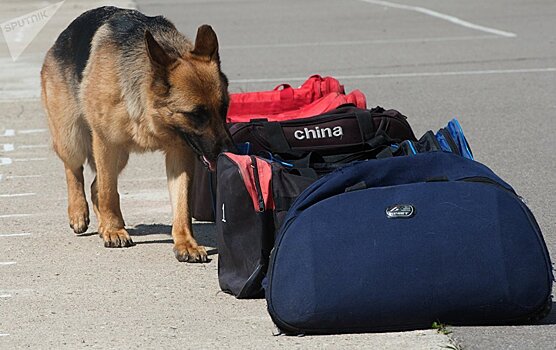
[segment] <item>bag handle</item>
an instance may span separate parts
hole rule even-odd
[[[279,122],[262,122],[263,126],[263,131],[265,136],[269,143],[272,147],[271,151],[274,153],[286,153],[291,152],[291,148],[289,144],[286,139],[281,126]]]
[[[362,142],[365,143],[369,141],[375,137],[376,131],[374,125],[372,116],[369,110],[356,109],[355,112],[356,118],[358,123],[361,136]]]
[[[276,86],[273,90],[274,91],[279,91],[280,93],[280,100],[293,100],[294,98],[294,88],[290,87],[292,86],[288,84],[281,84]]]

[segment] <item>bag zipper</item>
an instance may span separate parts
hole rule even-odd
[[[318,123],[322,120],[328,122],[344,119],[355,118],[355,114],[350,112],[350,115],[334,115],[330,116],[326,115],[322,115],[317,117],[314,117],[282,121],[280,122],[282,127],[297,127],[311,125]],[[383,113],[376,114],[370,113],[371,118],[381,118],[394,119],[399,121],[409,127],[409,123],[404,118],[397,116],[388,115]]]
[[[315,120],[323,119],[327,121],[334,121],[339,119],[343,119],[351,116],[346,116],[345,114],[335,115],[329,115],[325,114],[321,115],[316,118],[314,117],[310,117],[298,119],[293,119],[281,121],[277,121],[283,126],[300,126],[311,125],[315,123]],[[366,111],[368,111],[371,115],[371,117],[378,117],[397,120],[403,124],[410,129],[412,129],[408,122],[405,116],[398,112],[399,115],[394,115],[386,114],[387,111],[380,107],[376,107]],[[247,127],[259,124],[262,124],[255,119],[255,120],[249,122],[245,122],[233,123],[236,124],[246,124],[240,126],[234,131],[234,135],[239,131]],[[355,115],[353,113],[353,118]],[[266,122],[271,122],[267,120]],[[311,120],[304,120],[309,119]]]
[[[253,170],[255,187],[257,192],[258,201],[259,207],[259,212],[264,212],[265,210],[265,205],[261,187],[260,182],[258,170],[257,160],[255,156],[251,155],[250,157],[251,161],[251,166]]]

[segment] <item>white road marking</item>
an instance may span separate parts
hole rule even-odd
[[[0,262],[0,266],[3,266],[14,265],[17,263],[13,261],[9,261],[7,262]]]
[[[1,157],[0,158],[0,166],[3,165],[7,165],[12,164],[12,160],[11,158]]]
[[[393,8],[418,12],[427,15],[441,19],[452,23],[458,25],[472,29],[489,33],[504,37],[516,37],[517,35],[513,33],[496,29],[475,24],[458,18],[450,15],[445,14],[419,6],[413,6],[386,1],[378,0],[358,0],[363,2],[376,5],[380,5]]]
[[[39,178],[43,176],[44,175],[9,175],[5,177],[6,180],[11,179],[15,179],[32,178]],[[0,174],[0,180],[1,182],[4,177],[3,174]],[[1,162],[0,165],[2,165]]]
[[[6,129],[3,134],[0,135],[1,136],[6,137],[10,137],[15,135],[15,130],[13,129]]]
[[[504,74],[529,73],[556,72],[556,67],[550,67],[548,68],[514,69],[488,70],[464,71],[432,72],[397,73],[389,74],[374,74],[352,75],[334,75],[334,77],[338,79],[351,80],[365,79],[384,78],[422,77],[441,76],[472,75]],[[308,77],[286,77],[284,78],[272,78],[250,79],[235,79],[230,80],[230,83],[258,83],[275,82],[298,81],[305,81]]]
[[[11,334],[1,333],[0,332],[0,337],[5,337],[10,335]]]
[[[494,39],[498,39],[501,37],[494,35],[483,35],[481,36],[470,36],[448,37],[416,38],[388,39],[366,40],[342,41],[316,42],[290,43],[266,44],[238,45],[223,46],[222,49],[227,49],[231,50],[238,49],[244,49],[277,48],[287,48],[310,47],[333,46],[365,45],[367,44],[414,43],[433,42],[456,41],[471,40]]]
[[[18,130],[17,133],[20,134],[29,134],[38,133],[42,133],[47,131],[47,129],[25,129],[23,130]]]
[[[6,218],[23,217],[28,217],[36,215],[34,214],[6,214],[4,215],[0,215],[0,219],[2,218]]]
[[[10,294],[0,294],[0,298],[10,298],[13,296]]]
[[[37,194],[35,193],[16,193],[12,194],[0,194],[0,198],[7,198],[16,197],[33,196]]]
[[[37,145],[25,145],[17,146],[17,149],[34,149],[43,148],[47,148],[50,146],[45,144],[44,144],[41,144]]]
[[[19,130],[18,129],[17,134],[27,134],[42,133],[47,131],[47,129],[42,128],[40,129],[27,129]],[[12,129],[5,129],[3,134],[0,134],[0,137],[12,137],[16,135],[16,130]]]
[[[10,152],[14,150],[15,148],[13,144],[2,144],[2,148],[4,152]]]
[[[6,176],[6,179],[26,178],[39,178],[43,176],[44,175],[8,175],[10,176]]]
[[[0,234],[0,238],[20,237],[26,236],[30,236],[32,234],[30,233],[14,233],[12,234]]]
[[[16,162],[22,162],[39,161],[43,161],[49,159],[45,157],[40,157],[38,158],[22,158],[12,159]]]

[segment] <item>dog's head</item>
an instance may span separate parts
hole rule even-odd
[[[184,54],[179,55],[166,48],[156,41],[148,30],[145,34],[146,47],[152,68],[153,77],[151,87],[151,93],[153,97],[153,106],[157,116],[164,126],[173,132],[187,143],[202,159],[210,169],[214,170],[215,162],[219,153],[234,148],[233,143],[226,127],[225,122],[229,101],[227,77],[221,72],[217,37],[210,25],[202,25],[198,30],[193,49]]]

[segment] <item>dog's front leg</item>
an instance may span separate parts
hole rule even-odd
[[[168,184],[172,206],[173,214],[172,234],[174,242],[174,252],[177,259],[182,262],[208,262],[207,252],[204,247],[198,245],[193,235],[191,222],[190,199],[190,192],[195,165],[194,156],[191,151],[173,149],[166,152],[166,168]]]
[[[93,151],[96,164],[97,177],[93,195],[98,205],[99,234],[103,238],[105,247],[113,248],[126,247],[134,245],[128,233],[124,228],[125,224],[121,213],[117,183],[117,179],[120,172],[125,166],[129,155],[120,147],[112,145],[107,145],[103,139],[93,130]]]

